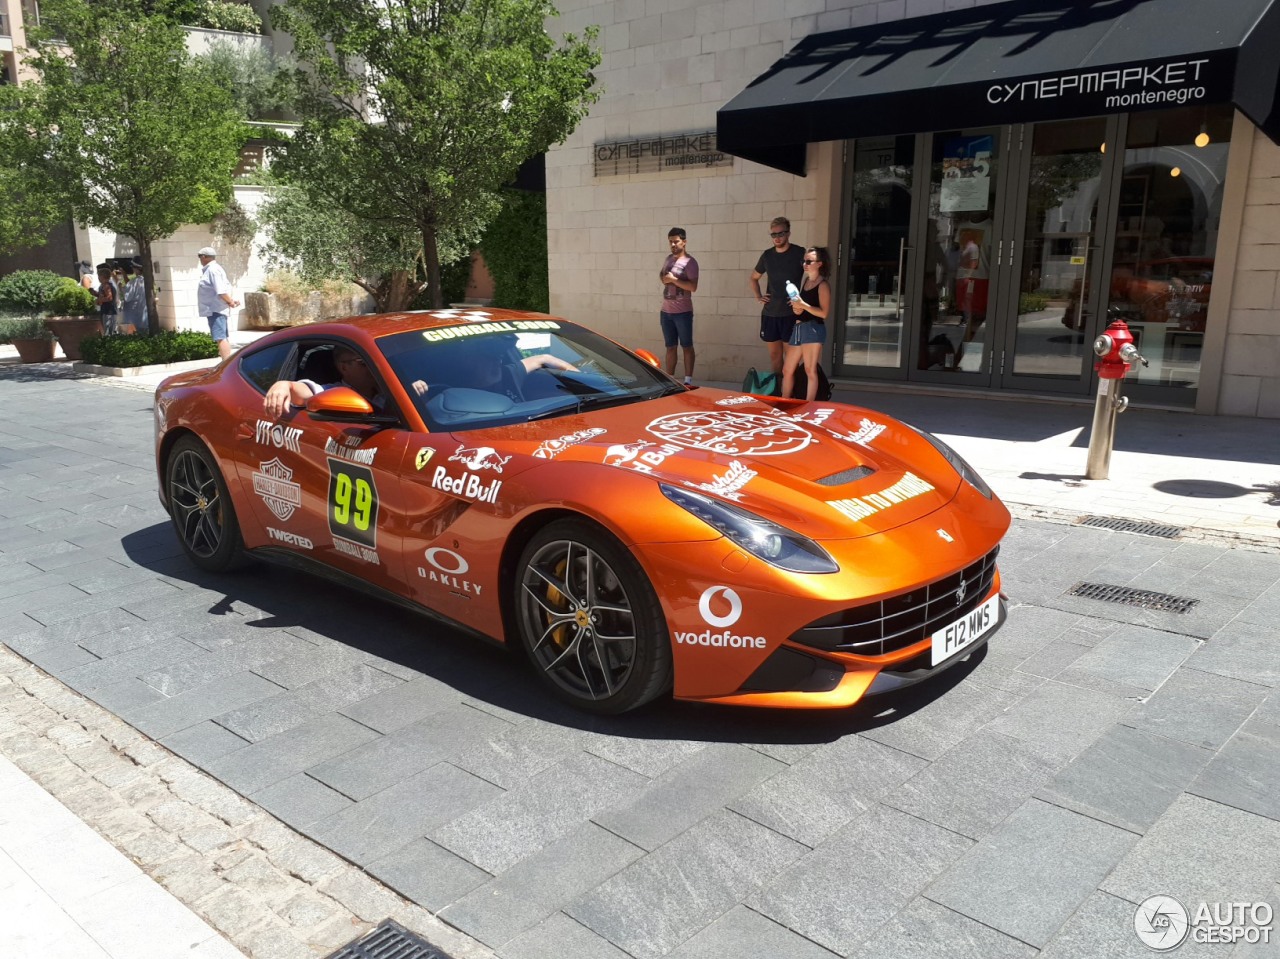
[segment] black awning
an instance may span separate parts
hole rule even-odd
[[[805,147],[808,142],[1121,113],[1198,104],[1233,103],[1273,139],[1280,141],[1280,0],[1008,0],[964,10],[809,36],[717,113],[717,143],[720,150],[803,176]]]

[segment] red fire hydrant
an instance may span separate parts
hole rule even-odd
[[[1146,366],[1148,361],[1139,353],[1127,324],[1122,320],[1116,318],[1094,342],[1092,347],[1099,358],[1095,365],[1098,376],[1098,389],[1087,460],[1086,479],[1104,479],[1108,477],[1111,452],[1113,447],[1116,415],[1128,407],[1128,399],[1119,395],[1120,383],[1137,360]]]

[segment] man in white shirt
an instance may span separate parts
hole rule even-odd
[[[201,278],[198,285],[197,294],[199,312],[208,320],[211,336],[217,345],[220,358],[225,359],[231,355],[228,327],[228,309],[238,307],[240,302],[232,296],[230,283],[224,270],[216,261],[217,251],[212,247],[205,246],[197,253],[202,269]]]

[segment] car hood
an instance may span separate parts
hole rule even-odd
[[[459,434],[457,438],[471,444],[482,440],[501,451],[561,465],[580,464],[602,468],[602,483],[614,469],[644,474],[655,480],[723,499],[817,539],[855,537],[888,530],[938,510],[952,500],[962,480],[942,455],[918,433],[895,419],[870,410],[833,403],[777,404],[746,395],[705,388],[669,397],[543,421]]]

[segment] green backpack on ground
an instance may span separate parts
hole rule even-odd
[[[779,396],[781,387],[780,376],[774,372],[760,373],[753,367],[748,370],[743,382],[742,391],[746,393],[768,396]]]

